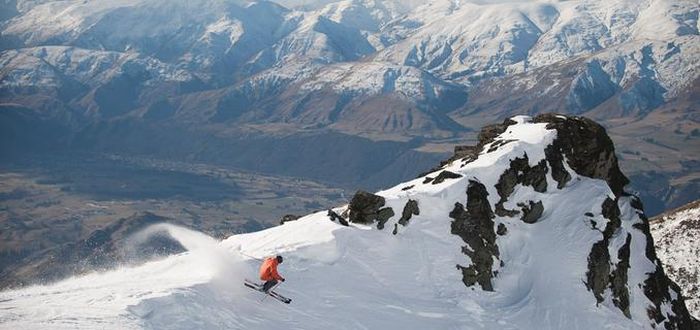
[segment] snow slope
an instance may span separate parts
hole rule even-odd
[[[522,116],[503,124],[490,139],[483,139],[476,155],[457,158],[432,173],[377,193],[394,212],[381,231],[374,222],[343,225],[330,220],[325,210],[260,232],[232,236],[220,242],[191,231],[171,226],[160,227],[182,243],[189,252],[143,265],[69,279],[62,282],[0,293],[0,328],[143,328],[168,329],[217,328],[258,329],[371,329],[394,328],[417,329],[636,329],[673,324],[674,317],[683,318],[676,291],[663,286],[648,288],[646,282],[658,268],[646,253],[648,232],[643,231],[645,221],[633,197],[620,195],[614,178],[598,179],[577,174],[572,168],[579,160],[567,160],[563,168],[571,177],[563,182],[547,148],[565,139],[542,118],[536,120]],[[522,222],[517,216],[495,216],[484,221],[493,223],[476,231],[467,228],[484,223],[474,213],[478,207],[498,205],[505,174],[523,156],[531,168],[547,162],[553,169],[544,173],[545,184],[515,184],[502,207],[515,210],[518,202],[541,201],[544,206],[542,216],[533,223]],[[286,258],[279,271],[287,280],[277,291],[295,300],[287,306],[242,286],[242,278],[255,278],[260,257],[281,253]],[[467,265],[478,263],[483,250],[466,236],[453,235],[461,230],[459,208],[467,204],[466,235],[492,233],[497,246],[491,273],[485,275],[494,288],[467,283]],[[593,253],[601,242],[610,255],[604,275],[623,280],[630,302],[626,313],[617,299],[622,297],[613,284],[602,288],[600,301],[588,287],[596,287],[588,273],[598,271],[590,264],[600,260]],[[400,210],[413,199],[420,210],[405,223]],[[548,117],[551,122],[577,124],[585,131],[584,123],[562,117]],[[351,220],[356,209],[352,204],[334,209],[339,214],[350,208]],[[440,182],[442,170],[460,175]],[[669,298],[658,299],[645,295],[645,288]],[[474,188],[484,187],[489,196],[472,194]],[[662,315],[660,320],[650,321],[648,310]],[[502,225],[508,230],[497,235],[493,232]],[[617,225],[612,237],[605,235]],[[610,216],[610,207],[620,213]]]

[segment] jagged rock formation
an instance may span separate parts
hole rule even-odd
[[[462,252],[471,259],[472,264],[467,266],[457,265],[457,267],[462,273],[464,285],[471,286],[477,283],[485,290],[493,291],[491,280],[494,275],[493,268],[494,258],[498,259],[499,253],[494,230],[494,215],[487,197],[488,193],[484,185],[476,181],[470,181],[467,190],[467,196],[466,211],[463,204],[457,203],[449,216],[454,219],[451,226],[451,233],[460,236],[467,246],[462,247]]]
[[[521,227],[510,219],[515,217],[535,232],[562,220],[547,213],[566,213],[561,208],[571,207],[553,203],[550,196],[598,181],[604,183],[596,197],[601,201],[577,215],[567,215],[579,218],[592,234],[593,243],[586,248],[586,271],[580,275],[583,284],[598,305],[608,304],[618,309],[621,314],[630,319],[642,317],[648,318],[652,324],[671,329],[689,329],[691,321],[679,288],[665,274],[656,256],[647,220],[639,199],[626,193],[623,187],[630,182],[619,167],[613,143],[602,126],[585,117],[572,117],[554,114],[543,114],[530,119],[521,117],[507,120],[500,124],[486,126],[480,133],[477,145],[456,148],[454,156],[405,186],[402,191],[415,192],[421,185],[432,184],[442,173],[453,172],[458,183],[467,185],[467,206],[458,201],[450,213],[452,234],[459,236],[466,245],[461,249],[469,262],[458,265],[464,284],[471,287],[477,284],[486,291],[498,291],[497,279],[499,273],[513,266],[498,246],[510,238],[509,227]],[[493,167],[502,168],[495,181],[489,181],[477,172],[469,172],[469,167],[478,167],[499,154],[503,156],[488,171],[497,171]],[[538,124],[545,132],[553,132],[539,147],[524,148],[521,142],[534,143],[525,127],[534,131]],[[633,306],[641,294],[648,300],[650,304]],[[642,276],[642,281],[635,284],[630,282]],[[580,200],[586,205],[593,200]],[[495,198],[488,197],[495,193]]]

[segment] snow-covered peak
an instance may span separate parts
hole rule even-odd
[[[638,199],[623,192],[627,179],[620,173],[612,144],[604,129],[587,119],[545,114],[534,118],[522,116],[483,128],[476,146],[457,148],[455,156],[432,171],[416,179],[373,194],[359,191],[347,205],[315,213],[264,231],[232,236],[217,244],[188,231],[165,226],[190,252],[137,267],[71,279],[59,283],[0,293],[0,307],[5,310],[0,319],[8,327],[60,327],[237,328],[277,329],[284,326],[308,329],[407,328],[498,328],[513,329],[598,328],[641,329],[690,327],[690,319],[677,287],[666,277],[655,256],[647,222]],[[293,299],[289,306],[242,287],[243,277],[255,280],[260,257],[281,254],[285,260],[278,270],[287,279],[276,291]]]
[[[498,76],[525,71],[582,55],[590,55],[606,48],[637,40],[665,40],[686,35],[697,35],[697,7],[697,3],[690,1],[630,1],[624,0],[607,2],[579,0],[561,2],[541,1],[501,2],[436,1],[417,8],[402,20],[389,25],[383,32],[383,40],[392,40],[397,43],[382,51],[378,57],[400,63],[417,66],[451,79],[470,76],[472,80],[487,76]]]

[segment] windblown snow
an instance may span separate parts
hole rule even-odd
[[[72,278],[61,282],[0,293],[0,329],[118,328],[191,329],[197,328],[286,329],[630,329],[651,328],[646,310],[651,303],[643,293],[641,284],[656,266],[644,256],[646,240],[642,232],[631,228],[641,220],[626,196],[619,199],[622,223],[619,232],[631,234],[630,268],[628,272],[631,318],[627,318],[610,300],[610,290],[605,291],[606,299],[598,304],[584,283],[590,246],[599,241],[608,220],[601,215],[601,204],[614,193],[605,181],[581,176],[567,168],[573,178],[561,189],[556,189],[557,184],[550,171],[547,175],[548,190],[539,193],[529,186],[517,185],[505,206],[514,209],[518,201],[541,200],[545,211],[536,223],[526,223],[517,218],[495,217],[494,226],[502,224],[508,228],[507,234],[496,236],[500,254],[494,265],[493,292],[486,291],[477,286],[467,287],[462,281],[462,273],[455,265],[468,265],[471,260],[460,250],[464,243],[459,236],[451,234],[452,219],[448,215],[458,202],[464,204],[466,199],[465,188],[471,180],[487,187],[489,204],[498,203],[498,194],[494,186],[514,158],[527,155],[532,167],[545,158],[545,147],[554,141],[558,132],[523,116],[492,142],[501,145],[493,150],[487,145],[475,161],[456,160],[442,168],[462,176],[436,184],[425,183],[422,177],[379,192],[396,214],[389,219],[384,230],[355,223],[345,226],[330,220],[326,211],[312,214],[280,226],[258,232],[238,235],[219,241],[188,229],[161,224],[188,252],[140,265]],[[281,253],[285,260],[278,270],[288,280],[275,290],[294,300],[287,305],[242,286],[244,278],[257,280],[258,258]],[[408,200],[416,200],[421,213],[412,217],[406,226],[396,225]],[[611,262],[615,262],[626,235],[611,237]],[[669,305],[660,306],[665,313],[671,313]],[[348,207],[334,208],[339,215]]]

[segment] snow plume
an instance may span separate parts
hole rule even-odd
[[[175,225],[162,223],[150,226],[133,235],[134,243],[143,242],[152,236],[160,234],[164,232],[168,234],[179,243],[188,251],[212,250],[217,248],[218,242],[217,240],[203,233]]]
[[[218,240],[201,232],[175,225],[163,223],[149,226],[133,235],[130,239],[130,246],[137,246],[146,242],[155,237],[165,234],[178,243],[187,251],[186,255],[188,260],[192,267],[209,271],[212,279],[211,284],[228,292],[236,292],[241,289],[243,280],[247,271],[240,255],[232,250],[225,249],[220,245]]]

